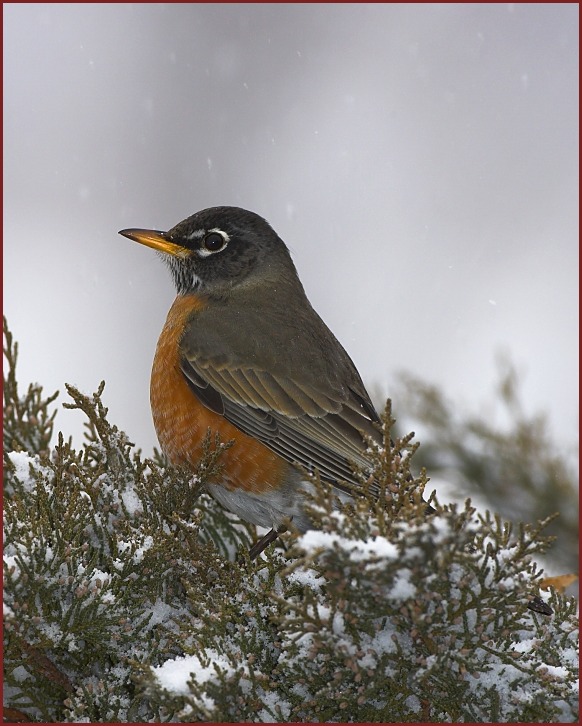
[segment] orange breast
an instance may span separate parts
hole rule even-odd
[[[206,302],[195,295],[177,296],[170,310],[158,342],[153,364],[150,391],[150,398],[154,424],[161,448],[172,463],[176,465],[188,464],[194,468],[199,462],[202,452],[202,444],[208,429],[219,432],[222,443],[234,439],[235,445],[224,453],[221,460],[223,465],[221,484],[230,490],[240,488],[255,493],[278,488],[288,464],[261,443],[241,432],[221,416],[202,405],[189,387],[180,368],[179,342],[188,319],[204,308]]]

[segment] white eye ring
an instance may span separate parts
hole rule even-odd
[[[206,231],[201,241],[200,246],[197,250],[198,256],[204,258],[216,253],[224,250],[228,243],[230,238],[224,231],[217,228]]]

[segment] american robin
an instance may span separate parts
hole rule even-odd
[[[209,492],[218,502],[247,521],[272,530],[250,550],[253,558],[283,531],[290,518],[301,532],[311,525],[303,507],[302,491],[306,485],[303,469],[318,470],[321,478],[334,486],[341,498],[349,489],[341,482],[356,483],[350,462],[367,466],[365,435],[380,443],[379,418],[352,359],[309,303],[286,245],[264,218],[244,209],[223,206],[205,209],[185,219],[167,232],[127,228],[119,233],[158,251],[168,263],[178,293],[158,341],[151,377],[150,397],[154,424],[162,450],[173,464],[195,467],[200,460],[203,441],[208,429],[219,432],[222,441],[233,440],[236,444],[223,455],[222,479],[208,485]]]

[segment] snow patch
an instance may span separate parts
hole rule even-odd
[[[209,665],[204,665],[198,656],[180,656],[174,659],[167,661],[161,666],[152,669],[155,676],[163,688],[179,695],[191,695],[188,686],[188,681],[194,681],[200,685],[216,677],[218,668],[229,673],[234,671],[227,660],[215,651],[209,649],[205,654],[210,660]],[[203,698],[205,708],[213,708],[215,704],[212,699]]]
[[[32,456],[26,452],[19,452],[13,451],[8,454],[8,456],[15,469],[15,477],[22,483],[26,490],[31,491],[34,489],[35,481],[31,473],[31,466],[36,470],[40,469],[38,456]]]

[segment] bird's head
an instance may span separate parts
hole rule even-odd
[[[178,293],[182,295],[197,291],[210,296],[227,294],[239,286],[270,284],[297,279],[296,271],[286,246],[266,220],[254,213],[240,208],[223,206],[202,210],[182,221],[166,232],[143,229],[123,229],[120,234],[158,251],[169,265]]]

